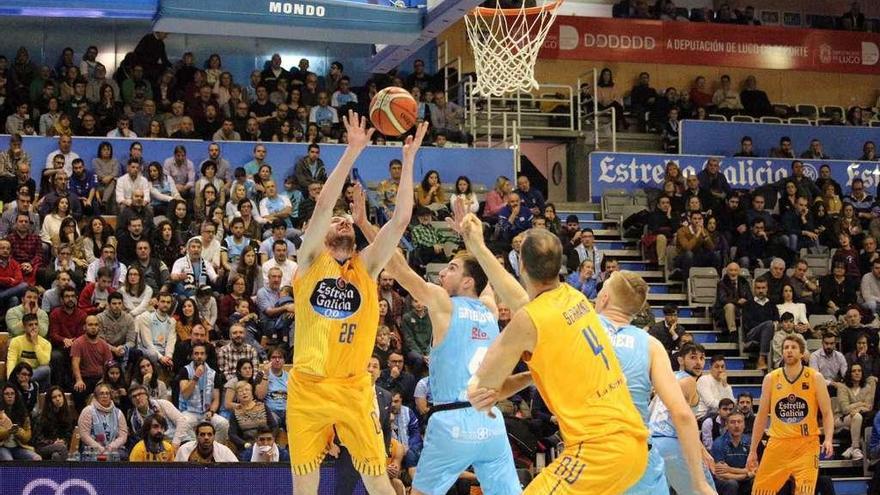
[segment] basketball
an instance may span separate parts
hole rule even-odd
[[[378,92],[371,101],[369,112],[370,120],[377,131],[386,136],[398,136],[403,134],[415,125],[418,114],[418,104],[408,91],[399,87],[388,87]]]

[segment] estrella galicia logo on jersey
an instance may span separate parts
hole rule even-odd
[[[333,319],[345,319],[357,312],[361,304],[361,296],[356,286],[347,282],[341,278],[326,278],[317,283],[310,298],[310,302],[315,312],[325,317]]]
[[[778,401],[775,406],[775,413],[777,418],[781,421],[788,424],[794,424],[802,422],[809,415],[809,406],[805,400],[793,394],[791,394],[786,397]]]

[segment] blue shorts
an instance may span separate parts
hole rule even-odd
[[[637,483],[626,491],[624,495],[669,495],[669,486],[666,479],[664,461],[657,449],[652,447],[648,453],[648,464],[642,477]]]
[[[523,492],[514,466],[513,457],[500,410],[494,408],[495,420],[471,408],[437,412],[430,417],[427,428],[423,447],[412,486],[426,495],[445,495],[463,472],[472,466],[485,495],[515,495]]]
[[[680,446],[678,438],[670,437],[652,437],[652,452],[656,450],[664,462],[666,477],[670,486],[679,494],[694,493],[691,483],[690,475]],[[709,485],[714,489],[715,487],[713,477],[707,466],[703,462],[703,469],[704,475]]]

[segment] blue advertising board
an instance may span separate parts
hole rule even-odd
[[[414,174],[414,179],[417,184],[429,170],[438,170],[442,182],[454,182],[459,175],[468,176],[474,184],[484,184],[490,189],[499,175],[513,177],[513,151],[509,149],[459,148],[440,149],[431,147],[423,147],[417,155]],[[105,140],[112,144],[115,158],[122,162],[127,155],[131,142],[138,141],[143,144],[145,160],[162,162],[173,155],[173,148],[180,143],[186,147],[188,158],[193,161],[196,167],[207,157],[207,149],[210,143],[206,141],[157,140],[139,140],[116,138],[94,138],[74,137],[72,148],[85,161],[87,169],[91,167],[91,160],[96,157],[98,144]],[[364,181],[379,181],[388,178],[388,165],[391,159],[401,159],[401,148],[397,146],[369,146],[362,153],[355,165]],[[266,162],[272,165],[274,178],[281,180],[291,174],[296,161],[307,154],[307,145],[299,143],[280,143],[264,142],[267,149]],[[23,148],[30,155],[32,163],[31,175],[38,181],[48,154],[57,149],[57,139],[42,137],[24,137]],[[223,157],[228,160],[233,168],[242,166],[251,160],[255,142],[222,142],[221,147]],[[321,158],[330,172],[344,151],[345,145],[327,144],[321,146]],[[8,148],[9,135],[0,135],[0,151]]]
[[[746,158],[712,155],[683,155],[592,152],[589,156],[591,196],[597,201],[603,191],[610,188],[631,191],[648,188],[662,188],[666,164],[671,161],[678,164],[684,177],[701,172],[710,156],[721,159],[721,171],[733,188],[751,189],[779,181],[789,175],[792,159]],[[834,179],[846,188],[853,178],[858,177],[863,179],[868,190],[873,192],[880,178],[880,162],[869,162],[834,160],[817,161],[801,160],[804,164],[805,175],[815,179],[822,164],[829,164]]]
[[[798,156],[808,149],[812,139],[818,139],[822,142],[825,154],[833,159],[856,159],[862,155],[863,144],[867,141],[880,142],[880,128],[840,126],[821,126],[778,124],[722,122],[710,121],[684,120],[681,125],[681,152],[687,154],[731,156],[739,151],[741,137],[746,136],[752,137],[755,154],[768,156],[772,148],[778,147],[780,138],[786,136],[791,138],[794,152]]]
[[[0,468],[0,492],[4,495],[153,495],[160,493],[179,495],[231,495],[292,494],[292,480],[290,466],[286,464],[262,464],[242,463],[205,466],[181,463],[61,463],[45,462],[5,463]],[[333,495],[335,491],[337,477],[333,467],[324,467],[321,471],[321,482],[319,491],[320,495]],[[353,494],[365,495],[363,485],[359,483]]]

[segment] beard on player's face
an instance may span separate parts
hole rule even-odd
[[[355,245],[355,237],[353,232],[349,230],[349,231],[340,233],[332,231],[328,233],[325,241],[327,246],[332,249],[353,250]]]

